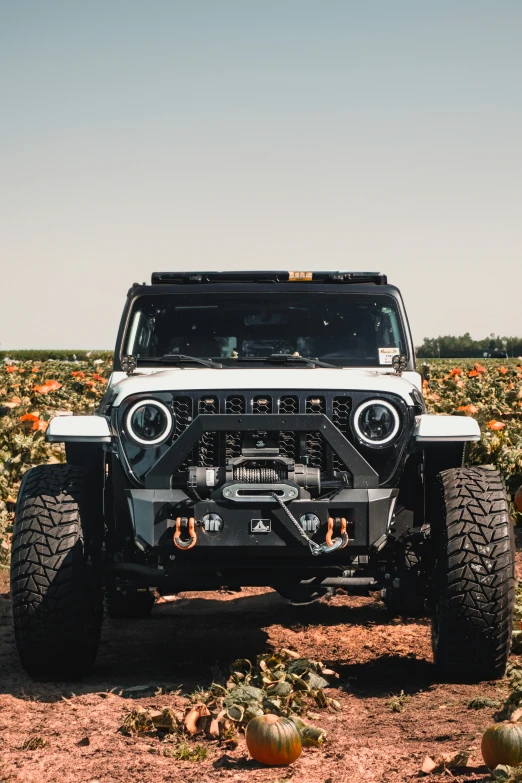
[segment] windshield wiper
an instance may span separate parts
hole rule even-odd
[[[222,364],[215,362],[211,360],[184,354],[166,354],[160,357],[148,357],[144,359],[139,359],[140,362],[161,363],[190,364],[197,364],[213,368],[223,368]]]
[[[246,357],[248,356],[237,357],[237,361],[245,361],[243,362],[253,361],[279,363],[304,363],[310,366],[315,367],[337,368],[339,366],[319,360],[315,358],[299,356],[291,354],[273,354],[266,357]]]

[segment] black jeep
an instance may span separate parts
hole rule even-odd
[[[134,285],[129,292],[117,339],[112,376],[97,416],[54,417],[47,431],[48,440],[65,443],[67,464],[36,466],[25,474],[18,498],[12,556],[12,594],[16,640],[23,665],[35,677],[77,677],[95,662],[104,605],[110,616],[147,616],[155,594],[257,585],[271,586],[293,603],[309,603],[337,587],[356,593],[380,590],[389,610],[403,615],[432,614],[434,659],[444,677],[490,679],[503,675],[510,647],[514,583],[513,530],[502,478],[492,466],[464,468],[466,442],[480,439],[479,425],[470,417],[426,415],[406,314],[400,293],[380,274],[338,272],[156,273],[150,285]]]

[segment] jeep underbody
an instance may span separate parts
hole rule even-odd
[[[295,604],[309,602],[340,586],[352,594],[380,590],[389,610],[401,614],[432,614],[434,657],[443,676],[480,679],[502,676],[509,651],[513,597],[513,534],[503,482],[494,467],[463,468],[467,442],[481,438],[478,426],[471,418],[427,415],[403,302],[398,290],[376,273],[155,273],[150,286],[134,285],[129,292],[116,345],[114,370],[97,416],[53,418],[46,436],[66,445],[67,464],[43,466],[27,471],[19,495],[13,544],[12,585],[16,639],[22,662],[32,675],[78,677],[92,665],[96,654],[104,602],[110,616],[146,616],[154,602],[152,590],[162,593],[255,585],[271,586]]]

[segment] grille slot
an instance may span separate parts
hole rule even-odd
[[[295,414],[299,413],[299,400],[297,396],[283,396],[280,400],[279,412],[282,414]]]
[[[271,396],[263,395],[259,395],[254,397],[252,405],[252,412],[255,414],[268,414],[272,413],[273,407],[273,401]],[[253,434],[254,438],[266,438],[269,434],[265,431],[255,431]]]
[[[279,448],[282,455],[287,458],[296,459],[298,442],[296,434],[292,432],[279,432]],[[279,410],[280,414],[299,414],[299,398],[296,396],[281,396],[279,404]]]
[[[201,437],[197,449],[197,464],[202,467],[210,467],[218,464],[218,451],[219,445],[217,432],[205,432]],[[206,396],[200,399],[198,403],[198,413],[203,414],[219,414],[219,400],[215,397]]]
[[[253,402],[253,414],[268,414],[272,413],[272,399],[270,396],[263,395],[254,397]]]
[[[312,432],[306,434],[306,449],[311,465],[320,469],[322,477],[326,472],[326,446],[324,440],[319,432]],[[313,414],[320,414],[326,412],[326,402],[324,397],[314,396],[310,396],[306,398],[306,413]]]
[[[192,399],[189,397],[173,397],[173,408],[176,420],[175,423],[175,438],[179,437],[185,430],[192,420]]]
[[[334,397],[332,405],[332,423],[348,438],[350,431],[349,425],[350,415],[352,408],[352,402],[350,397],[343,396]],[[334,451],[332,454],[332,467],[335,472],[347,472],[347,468]]]
[[[240,456],[241,452],[242,433],[237,432],[227,432],[225,435],[225,457],[228,459]],[[244,414],[246,411],[246,402],[244,396],[235,395],[226,398],[225,407],[225,413],[233,415]]]
[[[191,398],[186,396],[174,397],[172,403],[175,416],[174,438],[176,439],[187,429],[193,418],[193,402]],[[178,469],[177,473],[183,473],[187,471],[189,466],[194,463],[194,451],[193,449],[186,459]]]

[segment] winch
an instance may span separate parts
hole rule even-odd
[[[285,480],[296,484],[314,495],[319,494],[321,489],[320,469],[296,463],[292,460],[278,455],[261,456],[256,453],[256,458],[245,456],[229,459],[226,467],[210,467],[190,466],[188,473],[188,487],[192,495],[198,499],[209,497],[214,489],[228,482],[235,482],[248,485],[265,485],[276,484]]]

